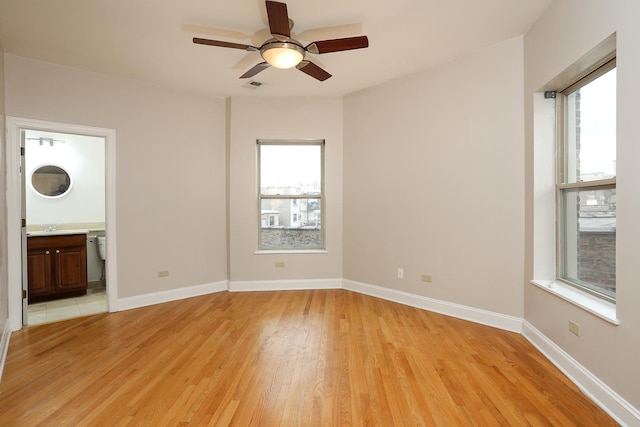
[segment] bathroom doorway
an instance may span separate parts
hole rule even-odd
[[[58,321],[107,311],[107,299],[105,269],[106,253],[105,200],[105,138],[93,136],[26,129],[21,132],[24,154],[23,193],[25,204],[27,255],[22,262],[27,264],[27,298],[26,324],[33,325]]]
[[[106,311],[116,311],[117,289],[116,283],[115,166],[115,130],[13,117],[7,118],[7,165],[8,231],[9,321],[12,330],[19,330],[23,325],[44,323]],[[28,280],[29,275],[36,278],[30,292]],[[52,248],[45,248],[51,241],[55,242]],[[51,281],[57,281],[52,288]]]

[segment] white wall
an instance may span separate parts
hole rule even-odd
[[[523,110],[522,85],[523,67],[522,38],[516,38],[472,53],[432,69],[347,96],[345,100],[344,278],[513,316],[523,316],[522,277],[524,253],[524,174]],[[433,283],[421,282],[422,273],[432,275]],[[397,279],[396,271],[404,267],[404,279]]]
[[[38,131],[27,131],[25,145],[25,169],[26,175],[25,196],[27,225],[101,223],[105,223],[105,143],[104,138],[67,134],[60,134]],[[71,177],[71,189],[61,197],[45,197],[35,191],[31,183],[31,176],[36,169],[47,164],[62,167]],[[32,138],[51,138],[64,141],[64,143],[56,142],[52,145],[42,144]]]
[[[640,169],[638,163],[640,152],[637,141],[638,100],[640,96],[640,49],[640,34],[636,20],[640,13],[640,4],[632,0],[608,2],[597,0],[564,0],[553,4],[525,36],[525,83],[527,172],[526,177],[527,208],[526,215],[525,320],[635,407],[640,407],[639,366],[640,342],[638,335],[640,328],[640,288],[637,283],[640,272],[638,259],[640,236]],[[549,264],[549,259],[539,260],[540,250],[534,248],[553,227],[536,226],[541,220],[537,206],[545,201],[538,200],[542,190],[534,187],[534,170],[540,172],[544,166],[534,164],[534,153],[550,152],[544,147],[545,135],[536,134],[538,121],[534,122],[534,94],[604,40],[617,31],[618,118],[617,141],[617,305],[616,310],[620,325],[615,326],[551,294],[528,283],[541,270],[539,263]],[[581,324],[581,337],[576,337],[568,332],[569,319]]]
[[[332,97],[322,98],[263,98],[233,97],[230,102],[229,164],[230,180],[229,194],[230,224],[230,278],[231,282],[244,281],[318,279],[338,279],[342,277],[342,121],[343,111],[341,98]],[[326,254],[256,254],[258,230],[256,143],[256,139],[325,139],[326,235]],[[285,268],[275,268],[275,261],[285,262]]]
[[[6,99],[7,115],[112,129],[117,130],[116,165],[118,298],[129,297],[226,280],[225,143],[225,100],[178,93],[146,84],[66,67],[5,55]],[[169,270],[169,277],[157,278],[159,270]]]

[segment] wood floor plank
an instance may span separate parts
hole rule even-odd
[[[0,425],[17,426],[52,425],[94,426],[98,425],[329,426],[337,425],[520,426],[612,426],[617,424],[573,385],[565,376],[520,335],[342,290],[220,293],[116,313],[104,314],[25,328],[12,335],[0,391]]]

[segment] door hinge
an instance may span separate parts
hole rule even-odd
[[[23,156],[25,155],[25,147],[20,147],[20,155]]]
[[[26,290],[22,290],[22,298],[25,299],[27,298],[27,292]]]
[[[21,220],[21,227],[24,228],[26,227],[26,220],[27,219],[23,218]]]

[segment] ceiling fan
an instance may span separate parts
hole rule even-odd
[[[285,3],[265,0],[270,32],[273,37],[266,41],[259,47],[243,44],[193,37],[193,43],[205,45],[239,49],[249,51],[258,51],[264,60],[247,71],[240,78],[249,78],[272,66],[278,68],[285,69],[295,67],[310,76],[320,81],[330,78],[331,74],[312,62],[305,59],[305,53],[320,54],[364,48],[368,47],[368,36],[362,36],[316,41],[305,46],[291,37],[291,30],[294,22],[288,17],[287,7]]]

